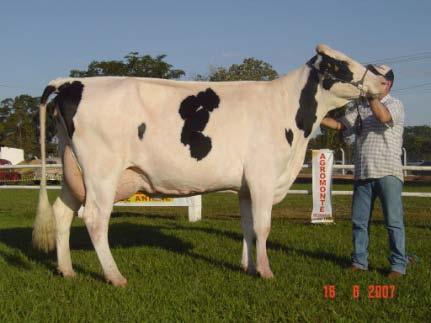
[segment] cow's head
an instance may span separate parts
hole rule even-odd
[[[299,108],[295,118],[297,127],[304,131],[304,138],[309,137],[318,122],[331,110],[345,105],[350,101],[356,99],[362,95],[370,97],[378,96],[384,91],[386,83],[384,77],[376,75],[357,62],[342,53],[332,49],[325,45],[318,45],[316,49],[317,54],[307,63],[309,69],[309,73],[306,81],[301,91],[299,101]]]
[[[359,63],[342,53],[333,49],[326,45],[321,44],[316,47],[317,55],[311,59],[308,63],[310,67],[315,68],[320,76],[319,80],[324,93],[328,94],[332,97],[335,107],[343,106],[349,101],[357,98],[361,95],[372,97],[380,95],[384,89],[386,81],[383,77],[374,74]]]

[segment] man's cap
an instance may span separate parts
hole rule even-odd
[[[386,65],[370,65],[372,64],[368,65],[369,70],[375,74],[380,75],[393,82],[394,80],[394,74],[392,68]]]

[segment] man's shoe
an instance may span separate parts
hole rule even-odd
[[[391,271],[387,276],[388,279],[397,279],[403,276],[403,274],[399,272],[395,271]]]

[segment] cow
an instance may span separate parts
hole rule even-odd
[[[59,273],[67,277],[74,276],[69,247],[70,228],[73,217],[81,206],[85,206],[82,216],[102,267],[106,280],[116,286],[125,286],[127,281],[120,272],[110,251],[108,240],[108,225],[114,202],[128,197],[139,190],[153,196],[188,196],[210,192],[230,190],[238,193],[243,236],[242,267],[246,272],[266,278],[273,277],[267,255],[266,244],[270,231],[272,206],[282,200],[301,169],[310,137],[328,111],[340,107],[361,96],[374,97],[381,93],[386,81],[344,54],[325,45],[317,45],[315,55],[306,64],[282,77],[271,81],[208,82],[179,81],[147,78],[121,77],[65,78],[51,81],[41,96],[40,113],[42,175],[38,208],[33,231],[33,243],[35,247],[47,251],[56,247]],[[60,195],[51,208],[47,197],[46,182],[45,130],[46,108],[49,95],[57,93],[54,101],[63,163],[64,181]],[[256,261],[253,256],[254,246],[256,250]]]

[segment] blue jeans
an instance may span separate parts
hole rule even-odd
[[[394,176],[387,176],[377,179],[357,180],[354,184],[354,191],[352,205],[353,242],[352,265],[361,269],[368,270],[368,255],[369,233],[370,222],[374,204],[376,197],[380,199],[384,216],[385,224],[389,238],[391,270],[404,274],[406,270],[407,260],[405,249],[405,235],[404,216],[402,200],[401,196],[403,185],[402,181]]]

